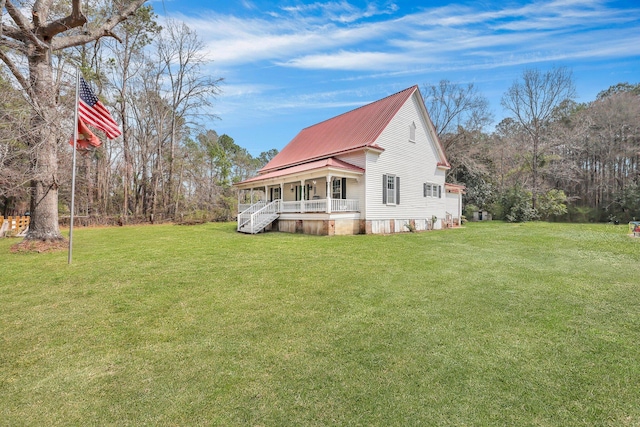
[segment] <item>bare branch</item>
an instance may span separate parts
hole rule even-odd
[[[56,35],[72,28],[80,27],[87,22],[86,16],[82,13],[80,5],[80,0],[72,0],[72,11],[70,15],[52,22],[41,28],[40,32],[41,32],[46,40],[51,40]],[[34,5],[34,20],[37,13]]]
[[[32,25],[27,19],[13,4],[11,0],[5,0],[5,7],[11,17],[17,26],[21,31],[21,35],[18,39],[25,42],[29,40],[35,45],[40,48],[48,48],[48,45],[41,40],[37,38],[33,32],[34,27]]]
[[[84,34],[73,36],[69,36],[62,39],[57,39],[52,42],[52,50],[58,50],[81,45],[98,39],[102,37],[114,37],[112,29],[121,22],[125,20],[136,12],[135,11],[147,0],[135,0],[110,17],[106,22],[99,27]]]
[[[6,0],[0,0],[0,39],[3,35],[3,23],[2,25],[3,20],[2,18],[4,7],[5,9],[5,4]]]
[[[33,29],[31,25],[28,21],[26,17],[14,6],[11,0],[5,0],[5,7],[10,16],[16,24],[22,31],[26,33],[30,33]]]
[[[23,42],[16,40],[11,40],[7,38],[0,38],[0,46],[6,47],[10,49],[14,49],[22,53],[23,53],[27,54],[28,48]]]
[[[29,96],[32,102],[36,102],[36,98],[29,82],[22,74],[14,62],[0,49],[0,60],[5,63],[22,88]]]

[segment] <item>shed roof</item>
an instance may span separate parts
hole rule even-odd
[[[375,144],[376,139],[407,100],[419,88],[415,85],[397,93],[306,128],[301,131],[271,161],[260,170],[261,174],[313,160],[320,159],[362,148],[384,149]]]

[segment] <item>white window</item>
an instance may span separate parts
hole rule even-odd
[[[393,175],[387,175],[387,204],[395,204],[395,176]]]
[[[423,193],[424,197],[426,197],[441,198],[442,190],[442,186],[432,183],[424,183],[423,186]]]
[[[400,205],[400,177],[395,175],[383,174],[382,199],[382,203],[388,205]]]
[[[396,179],[396,175],[383,175],[383,203],[393,205],[397,203],[396,191],[397,191]]]
[[[411,142],[415,142],[416,138],[416,127],[415,122],[411,122],[413,123],[410,126],[410,132],[409,141]]]

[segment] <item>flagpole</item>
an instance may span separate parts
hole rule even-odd
[[[76,68],[76,89],[75,96],[74,119],[73,146],[72,176],[71,198],[70,219],[69,241],[68,256],[68,264],[71,264],[72,259],[73,236],[75,193],[76,163],[76,149],[78,137],[78,114],[79,92],[80,73],[79,68]]]

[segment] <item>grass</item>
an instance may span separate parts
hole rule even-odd
[[[74,263],[68,266],[66,252],[39,254],[9,254],[13,239],[0,239],[0,425],[60,425],[364,425],[395,426],[422,425],[640,426],[640,240],[626,237],[627,227],[533,223],[514,225],[493,222],[449,231],[383,236],[322,237],[272,233],[250,236],[235,233],[234,224],[77,229],[74,234]]]

